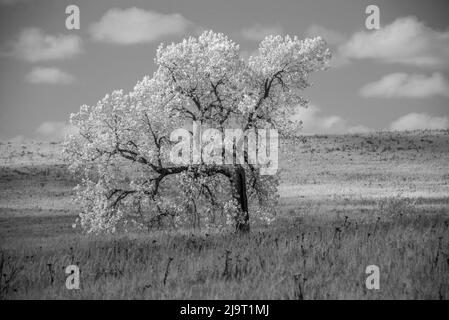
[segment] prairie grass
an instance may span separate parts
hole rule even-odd
[[[50,239],[44,243],[16,245],[14,249],[3,249],[1,254],[2,278],[2,297],[9,299],[299,299],[449,299],[449,218],[442,213],[424,214],[414,213],[410,215],[408,204],[393,198],[389,203],[382,203],[378,216],[363,220],[350,218],[330,219],[324,216],[308,214],[300,218],[286,219],[267,229],[254,230],[249,236],[238,236],[234,234],[188,234],[164,232],[150,235],[136,234],[117,236],[88,237],[76,235],[70,237]],[[81,288],[77,290],[66,290],[64,267],[75,263],[81,270]],[[368,290],[365,286],[365,267],[373,264],[380,267],[380,290]]]
[[[253,228],[248,236],[238,236],[232,233],[210,234],[203,232],[161,230],[150,233],[134,233],[111,236],[85,236],[71,228],[78,210],[70,201],[75,180],[60,161],[58,143],[0,144],[0,299],[449,299],[449,131],[424,132],[380,133],[361,135],[304,137],[301,141],[287,146],[281,154],[281,185],[279,191],[281,197],[278,219],[268,228]],[[72,264],[79,266],[81,273],[80,290],[67,290],[65,268]],[[380,290],[368,290],[365,285],[367,265],[377,265],[380,269]]]

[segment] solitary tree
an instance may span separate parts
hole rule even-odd
[[[276,208],[278,179],[276,174],[262,175],[266,163],[251,162],[250,137],[255,138],[257,153],[262,146],[260,132],[266,129],[276,130],[280,137],[296,135],[301,124],[292,117],[299,106],[306,106],[307,102],[299,92],[310,85],[307,80],[310,73],[326,68],[331,54],[321,38],[301,40],[295,37],[270,36],[261,42],[258,53],[246,61],[239,55],[239,46],[222,34],[207,31],[197,38],[192,37],[179,43],[158,47],[156,60],[157,68],[152,77],[145,76],[128,95],[118,90],[106,96],[94,106],[82,106],[77,114],[71,114],[71,123],[78,128],[78,133],[69,137],[64,149],[73,171],[80,174],[82,182],[77,188],[77,197],[81,205],[81,213],[77,220],[85,232],[114,232],[119,228],[127,228],[132,225],[149,229],[159,225],[206,227],[221,227],[230,225],[242,232],[249,231],[250,219],[271,222]],[[192,133],[187,145],[203,147],[205,142],[195,140],[195,129],[213,128],[216,134],[201,138],[218,142],[197,160],[191,162],[195,148],[175,154],[191,161],[179,162],[173,161],[173,151],[179,144],[179,136],[172,134],[182,129]],[[225,131],[230,128],[258,134],[235,137],[235,145],[231,151],[222,147],[228,143]],[[205,161],[211,154],[233,158],[233,163],[221,161]],[[277,136],[270,133],[271,140]]]

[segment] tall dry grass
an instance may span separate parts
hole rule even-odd
[[[63,240],[58,238],[43,245],[29,245],[11,250],[2,249],[2,277],[1,288],[2,298],[10,299],[184,299],[449,299],[449,218],[442,212],[419,214],[409,201],[392,198],[379,204],[377,214],[370,218],[356,219],[345,217],[333,219],[311,214],[296,218],[281,220],[269,229],[254,230],[250,235],[241,237],[234,234],[176,234],[164,233],[149,235],[138,234],[109,237],[87,237],[77,236]],[[68,291],[65,286],[65,266],[77,264],[81,270],[81,289]],[[365,267],[373,264],[380,267],[380,290],[368,290],[365,286]]]

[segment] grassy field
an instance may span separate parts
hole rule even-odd
[[[449,299],[449,131],[420,131],[406,133],[379,133],[359,135],[313,136],[281,146],[281,185],[279,191],[281,198],[277,220],[267,229],[253,229],[249,236],[238,237],[233,234],[211,234],[164,230],[150,234],[135,234],[95,237],[88,237],[71,228],[78,210],[71,201],[72,189],[76,182],[68,173],[60,157],[60,143],[31,142],[22,144],[1,142],[0,149],[0,296],[4,299],[38,298],[137,299],[364,299]],[[71,264],[79,265],[81,272],[81,290],[66,290],[64,268]],[[380,290],[368,290],[365,286],[365,267],[373,264],[380,267]]]

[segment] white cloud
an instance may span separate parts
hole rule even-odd
[[[67,73],[56,68],[50,67],[36,67],[26,76],[26,80],[31,83],[37,84],[41,83],[50,84],[69,84],[74,82],[75,78],[71,75]]]
[[[64,122],[55,122],[50,121],[42,123],[36,130],[36,133],[41,137],[45,139],[56,140],[63,140],[66,135],[74,134],[77,132],[77,128],[71,125]]]
[[[308,108],[300,108],[295,118],[299,119],[303,121],[303,127],[300,133],[311,134],[321,134],[358,133],[362,133],[372,131],[371,129],[365,126],[361,125],[353,125],[349,124],[346,120],[339,116],[333,115],[324,115],[321,110],[321,109],[311,104]]]
[[[283,29],[281,25],[264,26],[260,24],[256,24],[251,27],[243,29],[241,32],[241,36],[245,38],[246,39],[254,41],[260,41],[264,39],[268,36],[271,35],[282,35],[283,33]]]
[[[24,142],[28,139],[22,135],[18,135],[11,138],[8,138],[5,136],[0,135],[0,142],[6,143],[5,142],[17,143],[19,144]]]
[[[180,14],[163,14],[152,11],[148,11],[134,7],[126,9],[114,8],[108,10],[99,21],[91,25],[89,29],[90,33],[94,40],[125,45],[141,43],[147,43],[152,42],[164,36],[182,33],[192,24]]]
[[[340,47],[341,52],[346,56],[350,58],[359,59],[370,58],[389,63],[399,63],[411,65],[436,67],[449,65],[449,31],[442,32],[431,29],[414,17],[397,18],[394,22],[376,31],[363,31],[355,33],[348,41]]]
[[[11,48],[2,55],[12,56],[26,61],[33,62],[57,59],[65,59],[70,58],[78,54],[82,51],[82,43],[81,38],[75,35],[66,35],[60,34],[56,36],[45,34],[41,29],[35,28],[26,28],[20,32],[16,40],[9,44]]]
[[[388,74],[378,81],[367,84],[360,89],[360,94],[365,97],[377,97],[392,98],[396,97],[421,98],[438,95],[449,97],[449,81],[440,73],[436,72],[429,76],[421,74],[416,74],[398,73]]]
[[[401,117],[390,124],[390,129],[400,131],[408,130],[439,129],[449,129],[449,119],[446,117],[438,117],[429,115],[425,113],[411,113]]]

